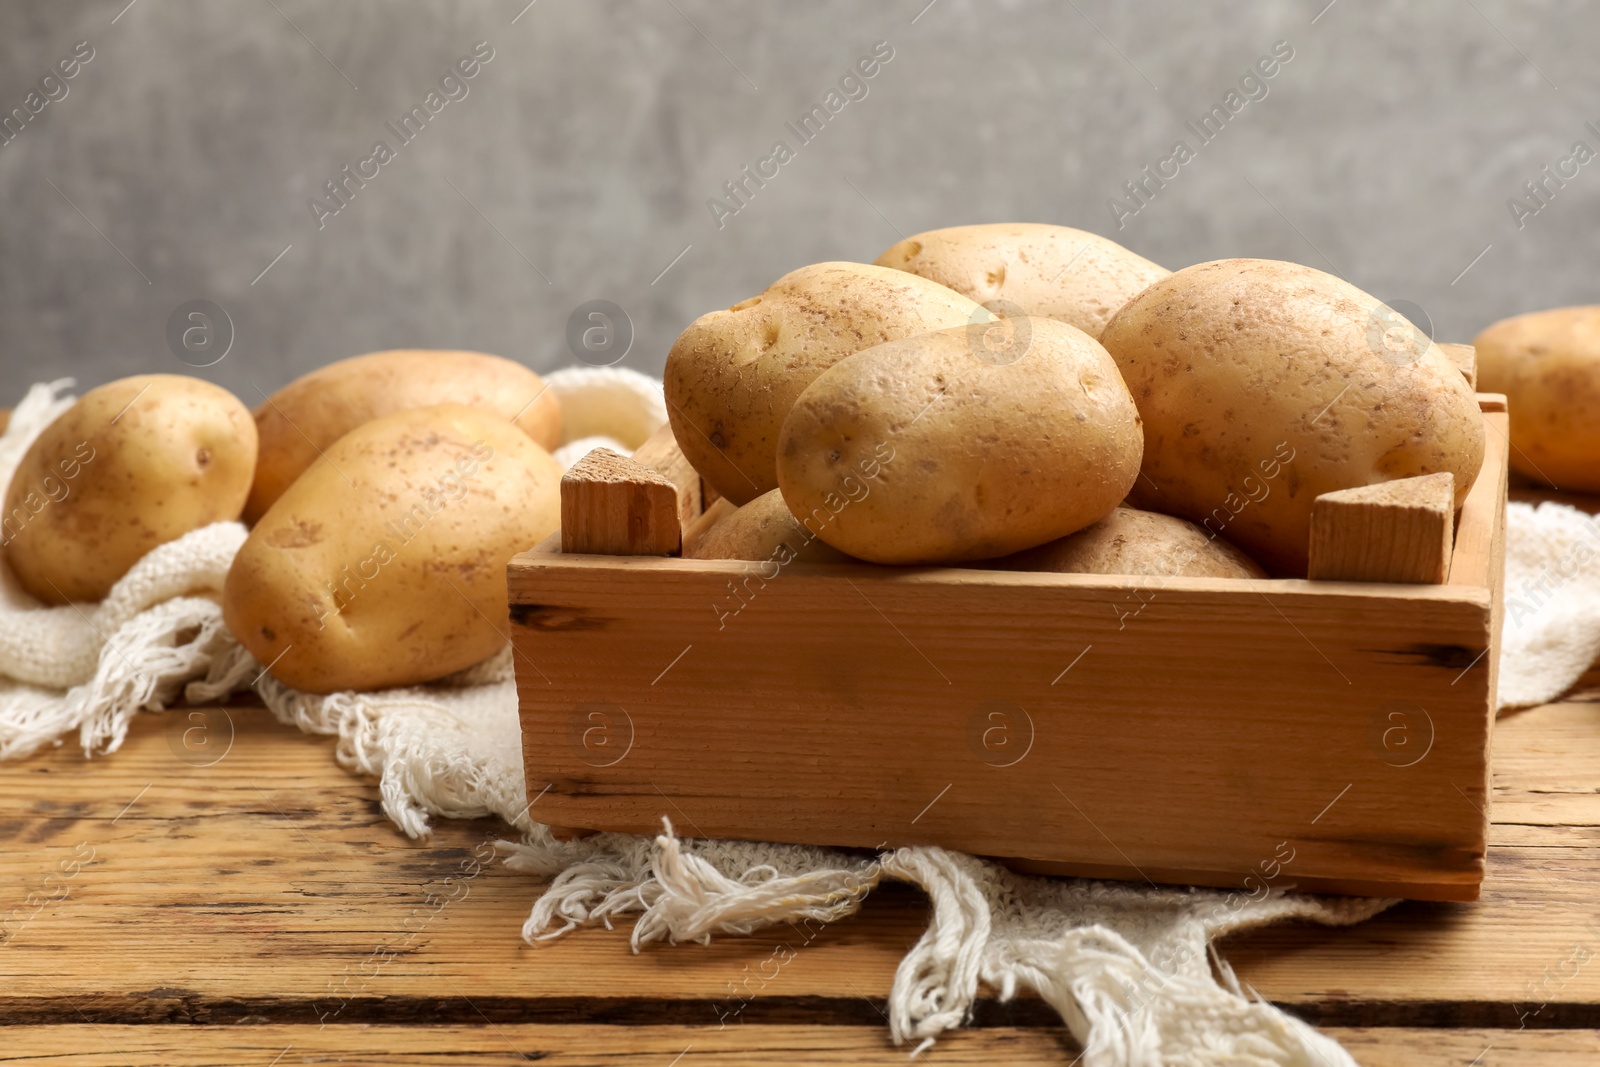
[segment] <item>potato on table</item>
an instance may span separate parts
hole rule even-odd
[[[1171,516],[1119,506],[1103,519],[1065,538],[994,561],[991,565],[999,569],[1042,572],[1119,575],[1237,578],[1265,578],[1264,570],[1236,548],[1187,521]]]
[[[121,379],[92,389],[43,431],[23,456],[8,488],[0,529],[7,560],[26,591],[48,604],[100,600],[139,559],[155,548],[207,524],[238,518],[248,492],[257,456],[256,429],[245,406],[228,391],[200,379],[175,375],[145,375]]]
[[[1600,493],[1600,304],[1547,310],[1506,319],[1489,327],[1475,339],[1482,389],[1507,394],[1511,441],[1510,466],[1524,475],[1562,490]]]
[[[441,404],[462,404],[512,420],[537,444],[550,451],[561,442],[562,422],[559,401],[540,376],[514,361],[478,352],[420,349],[383,351],[337,361],[296,379],[264,400],[254,412],[261,444],[258,467],[245,512],[246,521],[254,522],[334,442],[363,423],[402,410]]]
[[[921,233],[893,245],[876,260],[877,264],[910,272],[952,288],[998,314],[1018,314],[1056,318],[1097,337],[1115,312],[1149,285],[1172,272],[1107,239],[1070,227],[1024,223],[1000,223],[951,227]]]
[[[1455,476],[1457,507],[1465,499],[1483,462],[1485,425],[1473,392],[1456,366],[1423,334],[1379,301],[1340,279],[1303,265],[1237,258],[1188,267],[1152,285],[1115,315],[1100,338],[1122,372],[1145,423],[1145,461],[1128,503],[1189,519],[1236,544],[1275,575],[1305,577],[1312,503],[1321,493],[1447,470]]]
[[[1113,362],[1098,342],[1073,326],[1046,318],[1018,318],[929,333],[868,348],[831,367],[805,389],[782,424],[777,472],[784,500],[795,517],[829,544],[857,558],[880,563],[954,563],[1000,556],[1062,537],[1103,518],[1124,498],[1138,472],[1142,445],[1139,415]]]
[[[224,588],[224,618],[231,632],[279,681],[315,693],[383,688],[425,682],[480,662],[505,644],[507,609],[506,565],[512,555],[535,544],[559,528],[561,466],[512,423],[472,407],[446,405],[401,411],[367,423],[341,438],[259,520],[231,566]]]
[[[819,374],[850,354],[886,341],[994,318],[977,304],[937,283],[887,268],[846,262],[828,262],[801,268],[779,279],[760,295],[698,319],[676,340],[665,364],[664,385],[670,421],[680,448],[706,481],[734,503],[743,505],[778,486],[775,470],[779,429],[793,401]]]

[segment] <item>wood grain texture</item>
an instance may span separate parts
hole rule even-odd
[[[672,481],[657,471],[606,448],[596,448],[576,462],[560,479],[562,552],[620,555],[669,555],[679,552],[683,531],[679,515],[678,491]]]
[[[1504,394],[1479,393],[1478,398],[1487,429],[1484,461],[1463,505],[1456,517],[1455,547],[1446,584],[1471,589],[1491,589],[1490,647],[1499,649],[1504,625],[1504,594],[1507,529],[1505,519],[1509,480],[1509,417]],[[1488,702],[1485,712],[1485,730],[1493,733],[1500,671],[1500,656],[1488,654],[1467,669],[1486,669]]]
[[[410,1027],[358,1025],[321,1029],[305,1026],[89,1026],[15,1027],[6,1033],[6,1064],[17,1067],[202,1067],[280,1063],[334,1062],[360,1067],[443,1062],[462,1067],[505,1067],[534,1061],[553,1067],[605,1064],[669,1067],[681,1054],[683,1067],[694,1067],[710,1056],[719,1067],[766,1067],[799,1063],[904,1066],[908,1053],[891,1045],[882,1027],[750,1025],[722,1029],[684,1026],[508,1025]],[[1600,1056],[1600,1035],[1593,1031],[1459,1030],[1336,1028],[1330,1031],[1366,1067],[1590,1067]],[[996,1027],[961,1031],[942,1038],[926,1058],[937,1064],[1063,1067],[1080,1049],[1064,1029]]]
[[[633,452],[632,459],[661,473],[673,483],[677,490],[680,528],[687,527],[703,511],[702,484],[700,476],[680,450],[669,424],[664,424]]]
[[[359,1025],[325,1028],[273,1025],[239,1027],[111,1026],[26,1027],[4,1034],[7,1067],[129,1067],[203,1067],[331,1062],[352,1065],[447,1063],[457,1067],[503,1067],[536,1061],[547,1067],[591,1067],[597,1063],[657,1067],[694,1067],[711,1062],[720,1067],[771,1067],[801,1063],[905,1067],[910,1047],[895,1049],[882,1026],[819,1026],[731,1025],[725,1028],[688,1026],[504,1025],[406,1027]],[[933,1055],[937,1064],[988,1065],[1000,1063],[1062,1067],[1079,1051],[1063,1028],[994,1028],[958,1032],[940,1040]]]
[[[1495,602],[1500,603],[1499,584],[1503,582],[1504,558],[1504,510],[1508,489],[1509,418],[1504,409],[1504,397],[1498,394],[1478,394],[1486,426],[1484,462],[1456,519],[1455,543],[1447,585],[1479,588],[1490,587],[1496,589]]]
[[[1236,886],[1289,839],[1296,851],[1295,878],[1324,887],[1471,898],[1481,874],[1483,826],[1455,791],[1481,805],[1486,777],[1488,669],[1472,670],[1489,643],[1488,590],[1412,586],[1402,611],[1393,586],[1174,579],[1135,598],[1117,578],[793,564],[770,583],[742,562],[525,556],[511,574],[513,637],[551,681],[521,685],[525,766],[552,819],[565,825],[652,832],[666,815],[688,833],[860,846],[926,844],[1055,863],[1083,872]],[[1384,740],[1394,723],[1420,725],[1424,707],[1432,725],[1431,757],[1411,767]],[[601,706],[627,731],[593,752],[569,744],[573,722]],[[747,593],[743,607],[727,589],[737,582]]]
[[[227,755],[209,766],[200,766],[182,734],[200,724],[186,712],[138,716],[122,751],[87,761],[72,742],[22,763],[0,763],[0,922],[0,1022],[286,1022],[478,1023],[483,1020],[566,1022],[791,1022],[833,1018],[878,1025],[877,1008],[849,988],[882,1001],[901,956],[923,932],[926,904],[909,890],[894,891],[868,904],[872,927],[777,928],[751,938],[719,938],[710,946],[653,947],[635,956],[625,930],[594,929],[530,947],[519,930],[542,886],[536,878],[490,863],[462,884],[463,866],[507,830],[496,821],[441,820],[430,840],[410,841],[381,815],[377,783],[350,775],[333,761],[334,742],[283,727],[257,706],[206,714],[206,728]],[[62,887],[60,864],[87,850],[93,857]],[[762,974],[781,944],[797,949],[775,978]]]
[[[1362,1067],[1578,1067],[1600,1061],[1600,1033],[1590,1030],[1541,1031],[1510,1029],[1472,1029],[1453,1031],[1415,1029],[1355,1028],[1328,1028],[1329,1035],[1342,1042]]]
[[[576,1023],[595,1024],[790,1025],[884,1027],[880,1012],[898,961],[925,928],[927,902],[916,892],[890,886],[870,897],[860,915],[814,931],[789,927],[697,945],[628,948],[627,928],[589,930],[532,948],[517,933],[539,887],[535,879],[491,864],[454,901],[433,909],[475,849],[505,832],[492,823],[443,821],[431,841],[410,842],[381,819],[376,783],[350,776],[333,764],[331,739],[306,737],[247,707],[229,709],[234,735],[222,761],[199,767],[179,739],[194,723],[187,714],[139,716],[122,752],[87,762],[70,744],[22,763],[0,764],[0,914],[11,935],[0,947],[0,1023],[62,1026],[179,1023],[319,1025]],[[1222,949],[1239,974],[1268,998],[1323,1026],[1502,1027],[1530,1050],[1549,1028],[1600,1026],[1600,965],[1571,966],[1575,946],[1598,948],[1596,887],[1600,874],[1600,676],[1597,670],[1566,703],[1507,715],[1496,732],[1495,819],[1483,896],[1476,905],[1405,903],[1367,923],[1337,931],[1296,923],[1233,937]],[[975,1016],[982,1026],[1052,1026],[1054,1014],[1036,999],[1000,1004],[985,998]],[[1454,1060],[1400,1059],[1427,1049],[1378,1030],[1357,1055],[1362,1063],[1470,1062],[1483,1045]],[[46,881],[81,843],[96,850],[62,895],[19,923],[14,914],[30,895],[55,896]],[[798,950],[773,978],[769,964],[782,944]],[[1457,1049],[1452,1035],[1434,1032],[1440,1048]]]
[[[1449,471],[1322,494],[1313,503],[1310,535],[1308,577],[1313,580],[1441,584],[1448,578],[1454,531],[1454,477]]]

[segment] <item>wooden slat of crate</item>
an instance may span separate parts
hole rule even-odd
[[[1089,872],[1234,884],[1291,840],[1297,877],[1333,888],[1471,897],[1480,874],[1482,840],[1462,831],[1461,805],[1482,804],[1488,671],[1466,669],[1487,646],[1487,592],[1436,587],[1340,593],[1294,581],[1225,588],[1210,580],[1174,580],[1142,601],[1102,578],[943,571],[914,574],[798,566],[768,584],[722,628],[712,609],[744,570],[741,564],[527,557],[512,578],[518,641],[552,683],[521,686],[529,774],[550,781],[546,817],[566,825],[652,831],[664,814],[693,836],[748,836],[862,846],[932,842],[987,854],[1068,862]],[[1423,706],[1446,743],[1414,767],[1396,768],[1374,744],[1373,728],[1390,707]],[[618,763],[580,743],[592,704],[631,718],[631,749]],[[1031,717],[1032,750],[1008,768],[971,736],[987,728],[990,705],[1005,705],[1020,746]],[[828,703],[818,708],[805,694],[825,685]]]
[[[664,1067],[680,1056],[686,1066],[712,1055],[718,1067],[761,1067],[799,1063],[900,1066],[907,1062],[906,1050],[893,1048],[881,1027],[750,1025],[723,1029],[681,1026],[534,1025],[509,1023],[497,1026],[352,1026],[321,1029],[311,1026],[86,1026],[16,1027],[6,1033],[8,1067],[169,1067],[213,1067],[217,1064],[247,1064],[335,1062],[355,1067],[438,1061],[474,1067],[506,1067],[536,1060],[546,1067],[574,1067],[602,1062],[620,1067]],[[1330,1031],[1365,1067],[1470,1067],[1588,1067],[1600,1058],[1600,1034],[1593,1031],[1441,1030],[1338,1027]],[[1080,1051],[1063,1029],[995,1027],[958,1031],[940,1039],[932,1054],[940,1064],[1061,1067]]]

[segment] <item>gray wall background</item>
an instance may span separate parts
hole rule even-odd
[[[41,378],[74,375],[84,387],[131,373],[188,370],[169,349],[165,323],[180,303],[207,298],[227,310],[236,334],[226,359],[199,372],[251,403],[296,375],[333,359],[386,347],[460,347],[496,352],[545,370],[570,363],[565,324],[579,303],[603,297],[625,308],[637,332],[625,365],[657,373],[676,334],[697,315],[754,294],[785,271],[815,260],[870,260],[904,233],[974,221],[1041,220],[1096,230],[1171,268],[1233,255],[1291,259],[1340,273],[1381,298],[1422,308],[1441,340],[1464,340],[1495,319],[1530,309],[1600,300],[1600,159],[1585,166],[1519,229],[1506,201],[1582,141],[1600,152],[1600,81],[1600,5],[1573,0],[1269,0],[1265,2],[1045,2],[725,3],[708,0],[469,0],[459,3],[281,0],[20,0],[0,5],[0,110],[10,111],[79,39],[96,55],[0,154],[0,404]],[[1198,118],[1280,39],[1295,58],[1119,232],[1105,203],[1180,138],[1199,145],[1182,120]],[[343,165],[354,165],[445,72],[481,40],[496,57],[320,231],[306,203]],[[895,56],[814,141],[802,147],[785,129],[881,39]],[[782,137],[797,156],[720,230],[704,202]]]

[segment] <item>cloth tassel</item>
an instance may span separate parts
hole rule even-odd
[[[76,728],[86,755],[115,752],[122,744],[133,716],[142,710],[159,711],[167,707],[195,674],[206,669],[221,647],[233,644],[221,618],[221,609],[211,600],[180,596],[140,613],[110,635],[91,679],[62,693],[26,686],[12,686],[0,695],[0,759],[25,757]]]
[[[833,849],[833,864],[795,875],[762,861],[777,847],[748,842],[685,842],[665,827],[643,852],[633,843],[566,864],[531,911],[522,933],[529,942],[548,940],[580,926],[634,914],[634,950],[655,940],[707,942],[713,933],[743,934],[766,926],[803,920],[832,921],[858,908],[862,898],[885,878],[920,885],[934,904],[929,926],[898,968],[889,997],[891,1037],[898,1045],[917,1041],[913,1056],[969,1019],[981,983],[990,984],[1006,999],[1031,989],[1056,1008],[1084,1049],[1084,1067],[1197,1067],[1223,1062],[1248,1067],[1355,1067],[1339,1045],[1241,987],[1224,963],[1213,973],[1208,941],[1218,933],[1292,915],[1341,925],[1375,914],[1393,901],[1277,896],[1254,901],[1215,891],[1155,891],[1113,883],[1070,883],[1016,875],[986,861],[936,848],[903,848],[870,859]],[[1101,922],[1081,922],[1086,911],[1126,912],[1151,945],[1146,948]],[[530,870],[546,863],[545,847],[525,841],[512,846],[507,865]],[[1050,899],[1063,884],[1081,889],[1076,914]],[[598,835],[588,841],[628,842],[626,835]],[[1017,927],[1022,926],[1054,932],[1041,938]]]
[[[965,866],[981,862],[936,848],[913,848],[892,852],[885,865],[889,874],[921,886],[933,902],[933,916],[927,930],[898,966],[889,1001],[891,1036],[897,1045],[911,1038],[928,1040],[965,1023],[977,994],[982,953],[990,937],[990,903]]]

